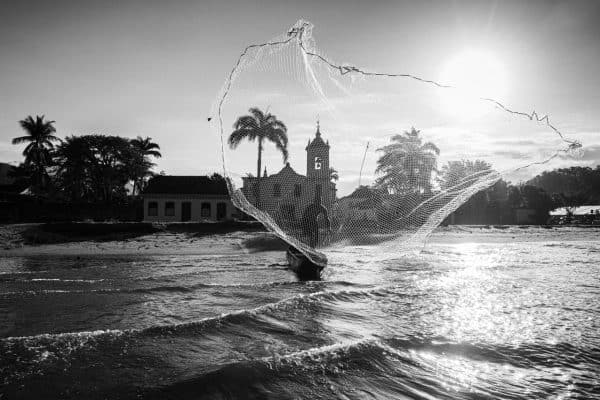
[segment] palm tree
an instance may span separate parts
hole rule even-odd
[[[404,193],[409,192],[428,195],[431,191],[433,172],[437,171],[437,157],[441,151],[436,145],[430,142],[423,143],[419,131],[413,127],[410,131],[392,136],[390,144],[377,150],[384,153],[379,159],[376,172],[382,175],[375,184],[379,187],[387,189],[390,193]]]
[[[53,142],[60,141],[58,137],[53,135],[56,131],[54,125],[55,121],[45,121],[43,115],[34,118],[30,116],[18,122],[20,125],[27,134],[27,135],[15,138],[11,141],[13,145],[28,143],[23,152],[23,156],[25,156],[25,164],[34,168],[34,187],[39,188],[42,186],[47,175],[46,169],[51,163],[51,152],[54,146]]]
[[[151,168],[156,165],[150,161],[149,157],[161,158],[160,147],[157,143],[152,142],[152,138],[149,137],[143,138],[140,136],[130,141],[136,155],[132,161],[131,169],[133,177],[133,188],[132,195],[136,195],[136,189],[139,194],[143,189],[144,183],[146,178],[153,175]]]
[[[333,168],[329,168],[330,178],[330,180],[337,182],[339,179],[339,174],[337,170]]]
[[[151,137],[142,138],[141,136],[137,136],[137,138],[131,140],[131,144],[144,156],[151,156],[157,158],[161,158],[163,154],[159,153],[160,147],[158,144],[153,142]]]
[[[259,207],[260,203],[260,183],[262,160],[263,142],[267,140],[275,144],[276,148],[282,153],[284,163],[287,162],[288,156],[287,144],[288,146],[287,128],[283,122],[277,119],[275,115],[263,112],[258,108],[254,107],[249,109],[250,115],[246,115],[239,117],[233,126],[234,130],[230,135],[228,141],[229,146],[234,149],[244,140],[253,141],[258,140],[257,176],[255,188],[256,206]]]
[[[478,159],[474,161],[470,160],[449,161],[441,169],[439,180],[440,185],[442,189],[454,188],[454,190],[472,185],[474,181],[492,172],[492,165],[484,161]]]

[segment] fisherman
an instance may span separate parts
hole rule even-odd
[[[319,215],[323,215],[328,232],[331,232],[331,223],[328,214],[327,208],[323,205],[320,191],[316,191],[313,203],[308,206],[304,212],[302,217],[303,225],[303,234],[308,237],[308,245],[314,248],[319,244],[319,226],[318,221]]]

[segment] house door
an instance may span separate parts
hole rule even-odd
[[[190,221],[191,219],[191,202],[182,202],[181,205],[182,209],[181,210],[181,221],[183,222]]]
[[[221,203],[217,203],[217,220],[221,220],[226,219],[227,215],[227,207],[226,203],[220,202]]]

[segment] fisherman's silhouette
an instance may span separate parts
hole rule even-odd
[[[302,217],[303,227],[303,232],[308,241],[308,245],[314,248],[319,244],[319,229],[318,218],[321,214],[325,221],[326,227],[329,232],[331,231],[331,223],[328,214],[327,208],[322,203],[322,199],[320,194],[317,190],[313,203],[308,206],[304,212]]]

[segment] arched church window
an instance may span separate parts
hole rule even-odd
[[[319,157],[315,157],[314,169],[316,170],[320,170],[322,167],[322,159]]]
[[[274,184],[273,189],[273,196],[276,197],[280,197],[281,195],[281,185],[277,183],[278,184]]]

